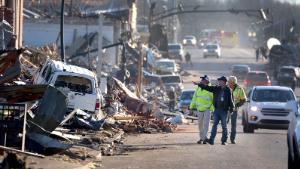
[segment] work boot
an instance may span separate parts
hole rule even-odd
[[[202,142],[204,141],[200,140],[196,143],[198,144],[202,144]]]
[[[227,145],[227,143],[226,142],[222,142],[222,145]]]
[[[205,144],[209,143],[209,139],[207,137],[203,142],[203,144]]]
[[[235,140],[231,140],[231,144],[236,144],[236,141]]]
[[[210,139],[209,139],[208,143],[211,145],[214,145],[214,140]]]

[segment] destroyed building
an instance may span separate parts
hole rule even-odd
[[[56,45],[44,47],[23,46],[9,45],[19,39],[15,33],[16,26],[9,20],[10,12],[3,12],[8,16],[7,20],[2,20],[2,31],[7,33],[1,44],[6,47],[0,53],[0,101],[0,128],[1,132],[0,139],[0,150],[7,153],[6,159],[10,158],[11,154],[27,156],[33,156],[39,158],[48,158],[43,155],[50,155],[54,158],[71,157],[76,156],[75,160],[80,163],[84,160],[96,161],[100,155],[113,155],[118,153],[125,133],[144,133],[171,132],[176,129],[176,122],[170,122],[169,116],[177,116],[177,114],[168,113],[167,106],[162,103],[156,95],[148,98],[139,97],[117,78],[110,77],[107,84],[108,92],[100,99],[91,99],[85,96],[94,91],[99,91],[96,80],[87,85],[86,79],[79,78],[85,71],[96,76],[93,72],[83,67],[75,66],[55,60],[60,58],[57,51],[60,47]],[[121,69],[126,67],[127,62],[135,64],[138,60],[139,53],[135,45],[133,20],[129,22],[131,14],[128,10],[135,6],[128,6],[127,1],[123,4],[126,8],[117,7],[118,10],[112,10],[117,1],[109,1],[106,17],[120,21],[120,17],[127,16],[126,20],[121,20],[122,29],[119,34],[110,41],[104,39],[104,46],[121,44],[123,50],[120,61]],[[89,54],[85,54],[87,48],[99,39],[96,32],[85,35],[78,43],[78,47],[71,50],[76,52],[73,56],[86,58]],[[72,101],[75,97],[85,97],[81,102],[86,101],[96,103],[91,106],[92,111],[77,106],[71,107]],[[93,110],[99,109],[103,115],[99,117]],[[36,83],[41,76],[45,83]],[[147,60],[153,60],[148,51]],[[34,14],[26,9],[28,16]],[[142,51],[147,52],[147,48],[143,47]],[[59,71],[63,77],[55,74]],[[119,60],[114,58],[114,64]],[[66,77],[66,73],[72,76]],[[4,160],[5,165],[7,160]]]

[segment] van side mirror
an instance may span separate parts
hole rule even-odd
[[[295,113],[296,117],[299,117],[300,115],[300,103],[298,101],[297,107],[297,111]]]

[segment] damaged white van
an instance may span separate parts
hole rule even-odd
[[[47,60],[40,69],[39,69],[34,77],[33,84],[48,84],[53,86],[63,91],[68,97],[68,111],[72,111],[74,109],[80,109],[87,112],[92,113],[98,113],[100,109],[102,96],[101,97],[101,92],[98,86],[96,74],[91,71],[87,69],[72,65],[69,65],[62,62],[61,61]]]

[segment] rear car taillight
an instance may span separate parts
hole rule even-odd
[[[244,85],[246,86],[248,84],[248,80],[244,80]]]
[[[95,106],[95,110],[99,110],[101,107],[100,100],[98,99],[97,98]]]
[[[272,81],[268,80],[268,86],[271,86],[271,82]]]

